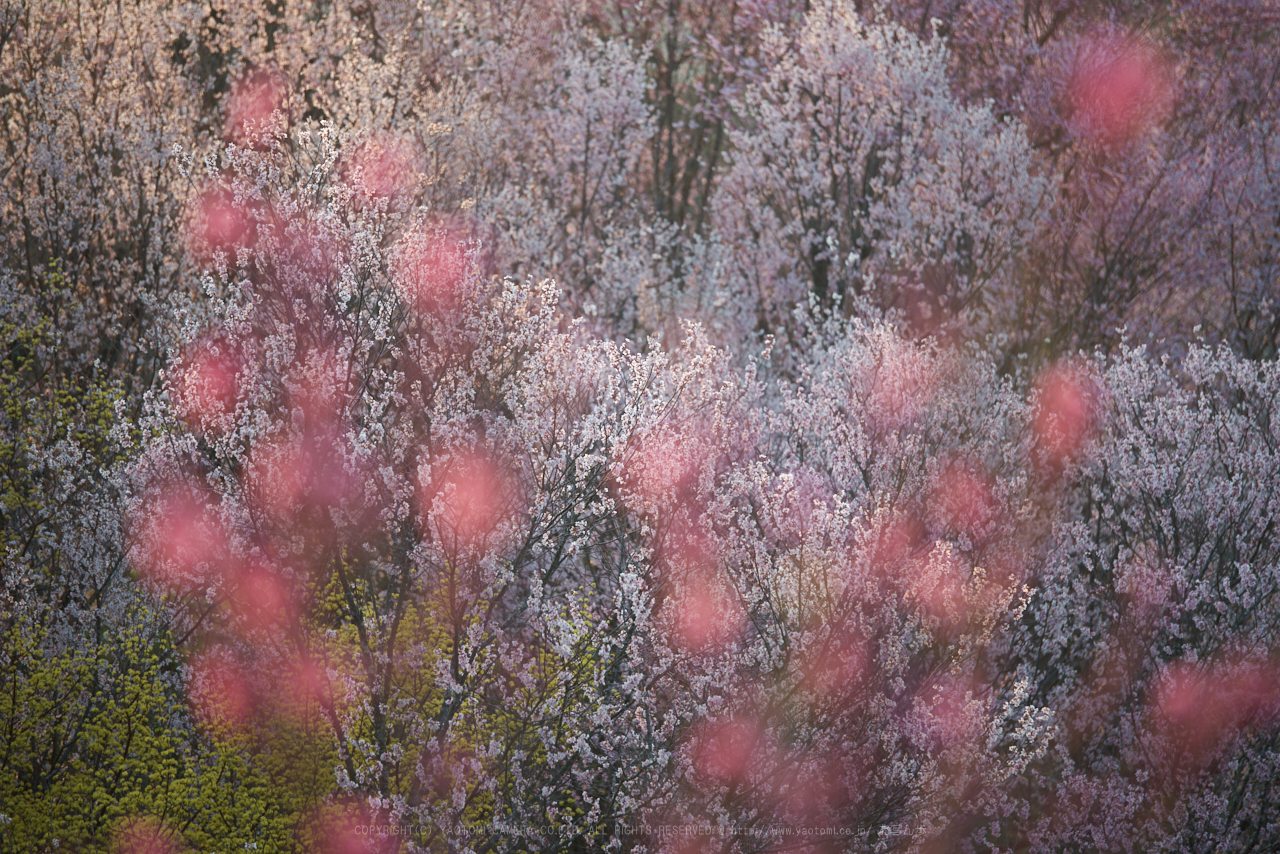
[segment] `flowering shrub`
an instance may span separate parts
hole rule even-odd
[[[1224,29],[1242,3],[1093,16],[1075,5],[790,3],[139,2],[128,6],[12,5],[0,14],[3,249],[0,253],[0,632],[0,850],[167,851],[1264,851],[1280,846],[1277,463],[1271,128],[1274,19],[1262,8],[1250,33]]]

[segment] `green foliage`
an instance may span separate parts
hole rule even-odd
[[[118,526],[121,496],[116,472],[131,459],[137,438],[135,424],[120,430],[121,387],[89,377],[74,378],[62,366],[64,342],[54,317],[10,303],[0,315],[0,628],[0,853],[51,850],[107,851],[153,834],[173,835],[199,851],[295,851],[298,815],[332,788],[332,757],[316,752],[317,739],[283,725],[262,737],[266,750],[239,737],[221,737],[194,728],[186,701],[182,658],[160,609],[123,572],[123,532]],[[46,274],[48,288],[71,298],[56,264]],[[309,778],[291,773],[308,767]]]
[[[172,670],[177,654],[163,641],[147,640],[140,629],[126,628],[119,637],[93,650],[49,654],[47,646],[14,627],[4,639],[7,652],[0,664],[3,694],[0,698],[0,807],[6,825],[0,852],[23,852],[63,847],[84,851],[108,851],[119,829],[145,816],[181,835],[192,848],[203,851],[242,851],[249,842],[262,851],[291,851],[291,823],[268,774],[252,765],[240,744],[210,741],[186,724],[187,713]],[[133,614],[129,625],[146,626],[146,614]]]
[[[123,396],[120,386],[86,377],[72,377],[63,368],[63,342],[53,316],[37,313],[32,317],[20,306],[8,306],[0,319],[0,548],[25,552],[35,547],[39,532],[52,527],[57,511],[92,501],[104,471],[122,462],[129,449],[113,439],[111,431],[117,422],[116,409]],[[59,266],[52,266],[46,276],[49,288],[68,297]],[[78,466],[58,466],[53,460],[77,459]],[[49,499],[62,499],[54,506]]]

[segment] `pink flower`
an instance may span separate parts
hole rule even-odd
[[[405,825],[397,825],[393,833],[391,818],[383,813],[372,811],[362,803],[350,800],[319,808],[304,823],[305,834],[310,837],[311,843],[309,850],[315,854],[390,854],[400,849],[400,836],[408,833]]]
[[[344,439],[332,427],[295,436],[266,439],[256,444],[251,452],[245,474],[245,483],[256,504],[276,523],[287,524],[297,520],[305,508],[323,509],[352,505],[358,500],[356,485],[345,464]]]
[[[964,461],[956,461],[945,468],[935,481],[927,503],[930,520],[937,530],[948,530],[964,535],[971,543],[978,543],[991,535],[1000,510],[989,477]]]
[[[705,534],[692,527],[676,526],[669,534],[659,557],[669,583],[669,594],[663,606],[661,618],[666,628],[667,638],[676,648],[697,654],[715,654],[739,639],[745,626],[746,616],[738,596],[718,566],[715,547]]]
[[[1155,696],[1153,710],[1155,721],[1174,738],[1182,753],[1196,763],[1209,760],[1223,743],[1251,721],[1261,716],[1274,717],[1280,709],[1280,678],[1273,666],[1215,664],[1207,667],[1178,662],[1167,668]]]
[[[430,478],[420,479],[418,493],[419,505],[426,520],[446,549],[484,550],[492,545],[491,538],[514,514],[515,482],[491,455],[480,449],[449,458]]]
[[[400,297],[409,308],[421,315],[436,315],[453,311],[459,308],[464,300],[468,276],[472,273],[474,261],[467,240],[467,233],[462,229],[438,225],[413,232],[401,245],[394,267],[394,278]]]
[[[745,616],[740,605],[724,580],[716,574],[708,571],[694,573],[677,584],[671,605],[671,639],[677,646],[693,652],[712,652],[727,645],[741,635]]]
[[[653,516],[669,517],[677,509],[690,506],[699,489],[699,480],[709,452],[707,444],[698,433],[696,427],[685,425],[681,432],[659,426],[638,435],[629,442],[619,463],[615,464],[614,474],[634,509]]]
[[[232,608],[235,615],[246,629],[276,633],[292,623],[294,615],[291,584],[276,568],[261,562],[254,562],[243,567],[236,577],[236,588],[232,596]]]
[[[193,488],[180,485],[159,489],[144,501],[140,522],[133,535],[134,556],[140,570],[153,581],[175,588],[206,582],[215,578],[230,576],[236,572],[236,564],[229,552],[229,533],[207,500]]]
[[[381,200],[393,201],[413,189],[418,179],[411,148],[407,142],[389,134],[382,134],[368,139],[357,145],[344,162],[343,171],[347,184],[352,190],[356,201],[364,205],[374,204]]]
[[[975,743],[982,735],[986,703],[982,699],[982,690],[967,679],[959,676],[947,675],[940,678],[918,697],[915,710],[925,747],[931,751],[950,751],[962,749]]]

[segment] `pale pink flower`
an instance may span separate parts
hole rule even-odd
[[[436,315],[453,311],[461,306],[465,298],[468,277],[472,272],[475,260],[469,248],[467,233],[461,229],[438,224],[430,227],[415,230],[401,243],[394,266],[394,278],[399,295],[407,306],[421,315]]]
[[[1280,678],[1275,667],[1244,663],[1235,665],[1220,663],[1205,666],[1179,662],[1166,668],[1152,704],[1153,720],[1172,736],[1183,755],[1198,764],[1210,760],[1227,739],[1239,732],[1242,727],[1262,716],[1273,718],[1280,710]]]
[[[483,549],[491,545],[490,539],[501,526],[510,521],[515,510],[516,483],[492,455],[481,448],[448,458],[429,479],[424,477],[419,480],[418,493],[419,507],[446,548]]]
[[[193,488],[179,485],[158,489],[145,499],[133,540],[136,563],[144,574],[153,581],[172,587],[182,587],[230,575],[236,571],[236,563],[229,552],[229,532],[208,501]]]
[[[251,561],[240,568],[235,578],[235,590],[230,601],[233,612],[243,626],[251,630],[277,633],[292,623],[295,616],[291,584],[276,567],[261,561]]]
[[[746,616],[738,596],[718,565],[715,546],[704,533],[692,527],[678,526],[668,534],[660,559],[668,574],[670,592],[663,606],[662,613],[668,639],[675,647],[689,652],[713,654],[722,650],[739,638],[745,626]]]
[[[990,477],[973,465],[957,460],[945,468],[936,478],[926,504],[928,516],[935,529],[942,531],[953,531],[963,535],[972,543],[978,543],[992,535],[1001,508],[994,494]]]
[[[249,205],[236,197],[230,189],[221,185],[214,185],[205,190],[198,198],[191,212],[189,225],[193,247],[203,263],[212,264],[221,256],[234,264],[240,251],[253,246],[257,238],[257,224]]]

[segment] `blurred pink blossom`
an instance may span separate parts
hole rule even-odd
[[[759,761],[768,749],[766,733],[759,720],[752,717],[737,717],[703,726],[695,734],[692,757],[694,769],[702,776],[718,784],[730,786],[744,784],[752,773],[762,769]]]
[[[1280,710],[1280,674],[1273,665],[1215,663],[1208,666],[1179,662],[1167,667],[1158,685],[1152,708],[1154,720],[1172,736],[1184,755],[1197,764],[1208,761],[1229,737],[1234,735],[1244,726],[1262,716],[1273,719]]]
[[[711,652],[729,644],[741,634],[745,616],[740,605],[724,580],[716,574],[708,571],[696,572],[679,582],[671,604],[673,625],[671,638],[679,647],[696,652]]]
[[[286,108],[288,85],[283,76],[277,69],[264,67],[249,71],[235,83],[225,105],[224,136],[228,141],[241,146],[264,150],[270,147],[277,138],[287,131],[287,116],[281,115]]]
[[[401,244],[394,267],[394,277],[401,299],[414,311],[421,315],[433,315],[450,312],[459,308],[465,296],[466,282],[474,260],[467,244],[468,236],[466,230],[443,224],[414,230]]]
[[[247,203],[238,200],[230,189],[221,185],[214,185],[205,190],[197,199],[190,217],[190,233],[194,249],[202,262],[208,264],[214,263],[219,255],[234,263],[240,248],[252,247],[257,237],[257,225]]]
[[[1126,143],[1163,119],[1172,104],[1173,89],[1168,71],[1153,47],[1135,38],[1115,36],[1100,36],[1086,42],[1080,50],[1068,87],[1071,120],[1078,132],[1087,137],[1108,147]]]
[[[192,346],[178,364],[174,384],[175,406],[180,415],[195,429],[209,431],[234,412],[239,394],[238,374],[241,368],[240,361],[229,343],[212,338]]]
[[[214,649],[201,654],[192,662],[189,689],[189,697],[196,717],[203,725],[216,729],[240,729],[246,726],[254,712],[256,703],[253,690],[247,675],[227,650]]]
[[[641,499],[643,507],[651,511],[670,510],[678,502],[696,488],[700,467],[705,457],[705,449],[696,436],[659,428],[645,433],[630,444],[621,467],[622,482]]]
[[[354,800],[346,800],[317,810],[305,823],[314,845],[312,851],[316,854],[391,854],[399,849],[399,838],[389,833],[391,823],[388,817],[371,811],[365,804]]]
[[[357,202],[368,205],[383,201],[394,200],[413,189],[418,179],[410,145],[404,139],[390,134],[380,134],[369,138],[356,145],[344,161],[343,171],[347,184],[351,189]]]
[[[242,624],[251,629],[259,631],[276,632],[291,624],[295,615],[293,607],[291,585],[275,567],[260,561],[251,561],[240,569],[236,578],[236,589],[232,597],[232,608]]]
[[[253,447],[245,477],[246,484],[257,504],[273,520],[281,524],[296,520],[304,508],[330,508],[350,504],[356,496],[356,485],[346,467],[345,441],[334,429],[322,429],[315,433],[264,440]]]
[[[947,674],[941,677],[920,694],[915,708],[921,736],[932,751],[943,753],[958,750],[977,743],[983,732],[985,714],[984,689],[969,679],[955,674]]]
[[[688,652],[714,654],[737,640],[745,627],[745,613],[736,593],[718,564],[716,547],[707,534],[692,526],[680,525],[670,531],[660,559],[668,574],[670,592],[663,607],[668,640],[675,646]]]
[[[448,548],[484,549],[490,545],[490,536],[512,515],[515,484],[495,459],[485,451],[477,450],[450,458],[431,479],[420,479],[418,493],[420,507]]]
[[[181,587],[234,573],[237,567],[230,555],[228,541],[230,535],[212,507],[195,489],[183,485],[159,489],[145,500],[140,523],[135,530],[133,540],[138,567],[153,581],[173,587]]]
[[[1083,451],[1098,429],[1100,416],[1099,390],[1092,376],[1083,368],[1061,363],[1047,370],[1037,381],[1034,393],[1035,409],[1032,426],[1033,434],[1044,464],[1052,471],[1059,471]]]
[[[937,530],[950,530],[962,534],[973,543],[982,541],[993,533],[999,510],[999,505],[994,495],[990,477],[964,461],[955,461],[946,467],[938,476],[927,501],[927,508],[930,520]]]
[[[186,848],[179,834],[165,825],[160,819],[150,816],[133,816],[122,821],[117,827],[112,837],[111,851],[115,854],[177,854]]]

